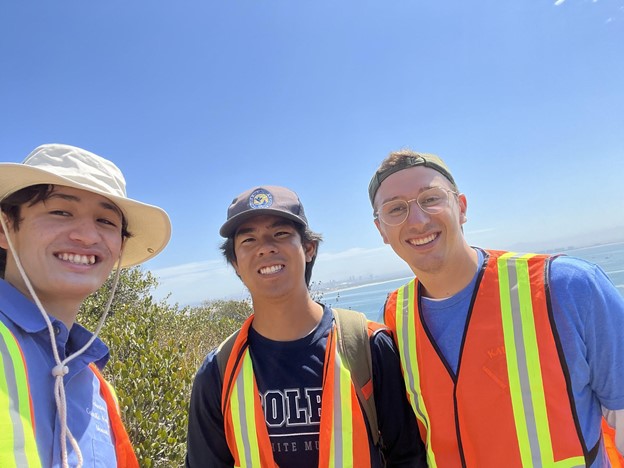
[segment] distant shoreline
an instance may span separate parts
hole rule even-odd
[[[332,294],[372,286],[403,280],[406,282],[412,279],[413,275],[407,276],[398,276],[394,278],[384,279],[376,279],[369,282],[354,282],[350,284],[346,281],[331,287],[321,287],[313,291],[315,292]],[[553,249],[543,249],[536,252],[540,253],[554,254],[557,253],[564,253],[572,251],[578,251],[587,250],[618,245],[624,245],[624,240],[580,246],[570,246],[560,247]]]
[[[403,280],[406,282],[412,279],[413,275],[412,276],[400,277],[390,279],[374,281],[369,283],[364,283],[342,287],[330,288],[325,288],[314,290],[322,293],[337,293],[367,287],[384,284],[401,280]]]

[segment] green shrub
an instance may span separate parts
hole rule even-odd
[[[124,421],[141,466],[146,468],[183,466],[186,447],[186,434],[190,393],[195,373],[208,352],[239,327],[252,311],[249,301],[222,301],[206,302],[198,307],[181,307],[169,305],[166,301],[154,302],[150,292],[157,286],[157,279],[151,274],[136,267],[122,272],[106,323],[100,334],[103,341],[109,345],[111,358],[104,371],[106,377],[116,389]],[[110,295],[112,277],[104,286],[84,302],[78,321],[93,331]]]

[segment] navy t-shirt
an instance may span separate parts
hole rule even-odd
[[[323,367],[327,338],[334,319],[330,308],[325,307],[322,319],[316,328],[307,336],[297,340],[285,342],[270,340],[260,335],[251,326],[248,337],[254,372],[263,404],[267,426],[276,463],[283,468],[291,467],[318,468],[320,417]],[[407,400],[397,352],[390,336],[381,331],[372,340],[373,381],[379,426],[385,448],[383,452],[389,466],[404,467],[426,466],[424,448],[419,435],[415,418]],[[225,439],[221,403],[222,382],[213,350],[208,356],[195,377],[189,415],[187,466],[233,467],[233,460]],[[371,457],[374,467],[381,467],[381,452],[371,444]]]

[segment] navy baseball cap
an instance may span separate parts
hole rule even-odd
[[[220,229],[220,235],[225,238],[233,237],[238,227],[247,220],[255,216],[262,215],[274,215],[286,218],[304,226],[308,227],[307,219],[305,215],[303,206],[296,193],[284,187],[276,186],[259,186],[246,191],[234,198],[227,211],[227,219]]]

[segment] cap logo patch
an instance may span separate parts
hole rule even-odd
[[[250,208],[255,209],[266,208],[270,207],[273,203],[273,196],[267,191],[263,189],[258,189],[251,194],[249,200],[249,204]]]

